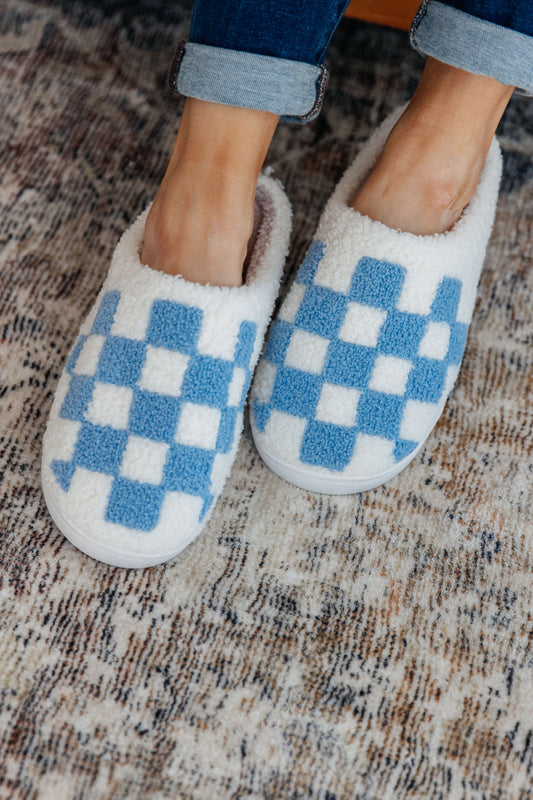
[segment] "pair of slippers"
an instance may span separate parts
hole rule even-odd
[[[146,210],[123,236],[115,250],[108,276],[69,356],[57,388],[44,441],[42,471],[43,492],[52,517],[65,536],[82,551],[103,562],[122,567],[147,567],[168,561],[187,546],[206,523],[229,474],[241,434],[245,401],[275,302],[289,244],[291,210],[282,188],[273,178],[262,175],[256,193],[257,223],[243,287],[204,286],[158,272],[139,263]],[[361,492],[379,486],[399,473],[416,456],[438,419],[457,376],[473,310],[478,280],[495,212],[502,160],[496,140],[492,143],[475,195],[454,227],[447,233],[421,237],[393,230],[354,211],[348,204],[375,162],[399,113],[394,113],[374,134],[344,175],[327,204],[306,257],[274,321],[254,379],[250,404],[253,438],[264,461],[279,476],[307,490],[336,494]]]

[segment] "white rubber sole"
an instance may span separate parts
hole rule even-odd
[[[269,468],[280,477],[290,483],[300,488],[316,493],[335,495],[358,494],[376,488],[389,481],[401,472],[416,456],[425,444],[425,439],[410,454],[385,472],[365,478],[342,475],[344,474],[335,475],[331,473],[323,474],[304,467],[288,464],[278,459],[265,450],[254,437],[256,447],[262,459]]]
[[[135,569],[156,566],[170,560],[182,551],[183,547],[171,553],[149,555],[124,552],[93,541],[67,519],[63,515],[58,509],[48,488],[47,483],[43,474],[42,479],[42,490],[48,510],[54,522],[64,536],[80,551],[94,559],[110,566]]]

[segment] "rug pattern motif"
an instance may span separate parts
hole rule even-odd
[[[460,378],[438,426],[413,464],[390,484],[361,496],[335,498],[309,494],[281,482],[262,464],[246,431],[229,482],[203,535],[170,565],[143,571],[114,570],[84,557],[63,539],[47,515],[38,483],[42,434],[55,387],[80,321],[92,305],[119,235],[154,195],[175,135],[181,104],[164,87],[175,44],[186,32],[190,5],[182,1],[144,3],[7,0],[0,8],[1,205],[0,340],[0,610],[0,799],[135,800],[139,798],[304,800],[531,800],[533,796],[532,592],[533,546],[533,325],[533,103],[515,96],[499,129],[506,166],[499,207]],[[286,186],[295,210],[295,227],[285,286],[303,257],[325,201],[342,172],[379,121],[413,91],[422,64],[402,33],[344,20],[329,52],[330,84],[322,115],[309,126],[280,126],[268,160]]]

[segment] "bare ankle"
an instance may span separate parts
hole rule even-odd
[[[244,199],[230,193],[224,199],[224,193],[219,189],[214,195],[204,190],[203,185],[192,185],[182,181],[168,182],[165,188],[156,198],[147,218],[141,260],[152,268],[169,274],[180,275],[188,280],[204,284],[209,283],[228,286],[238,286],[242,284],[242,275],[248,240],[252,232],[254,203],[253,197]]]
[[[229,286],[241,286],[243,267],[249,239],[253,228],[255,191],[259,173],[277,122],[275,115],[204,102],[188,98],[170,163],[147,219],[141,259],[153,269],[182,276],[191,281]]]
[[[354,209],[389,226],[420,235],[443,233],[453,226],[474,194],[495,130],[512,90],[492,79],[474,75],[438,62],[429,58],[421,82],[411,102],[391,133],[376,165],[359,190],[352,204]]]
[[[450,157],[450,151],[430,138],[418,139],[418,132],[411,134],[404,130],[391,136],[377,164],[358,191],[352,203],[355,210],[393,228],[419,235],[428,235],[445,232],[453,226],[470,200],[476,188],[484,159],[478,152],[471,154],[465,151],[456,158]]]

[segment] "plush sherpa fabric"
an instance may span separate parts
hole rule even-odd
[[[314,495],[282,481],[261,463],[246,425],[228,481],[201,535],[169,564],[146,570],[118,570],[84,556],[61,535],[46,512],[38,480],[42,437],[60,372],[80,325],[102,285],[118,237],[155,193],[174,138],[180,105],[162,90],[177,40],[188,33],[190,1],[127,3],[114,0],[8,0],[0,5],[1,180],[0,187],[0,476],[0,799],[16,800],[533,800],[533,664],[532,659],[533,531],[533,102],[515,93],[498,131],[504,157],[504,179],[459,379],[434,432],[410,467],[381,488],[358,495]],[[267,158],[286,185],[296,215],[286,281],[296,273],[333,188],[379,120],[411,93],[423,69],[404,32],[344,19],[328,51],[330,84],[321,116],[308,126],[279,126]]]
[[[107,278],[93,308],[83,324],[59,382],[44,442],[42,480],[48,507],[59,528],[78,547],[96,558],[120,566],[145,566],[165,561],[183,549],[199,532],[207,520],[231,468],[240,435],[245,398],[276,297],[290,234],[290,210],[283,190],[273,179],[263,175],[258,184],[256,240],[248,263],[246,285],[238,288],[203,286],[151,270],[139,262],[146,210],[123,236],[116,249]]]
[[[345,493],[370,489],[393,477],[412,460],[437,421],[457,377],[475,301],[476,289],[494,216],[501,170],[501,156],[496,139],[491,145],[476,193],[456,225],[448,232],[431,236],[417,236],[391,229],[354,211],[348,204],[381,151],[390,130],[403,109],[398,109],[379,129],[346,172],[326,206],[313,242],[275,321],[254,384],[252,399],[252,427],[258,449],[269,465],[283,477],[311,490]]]

